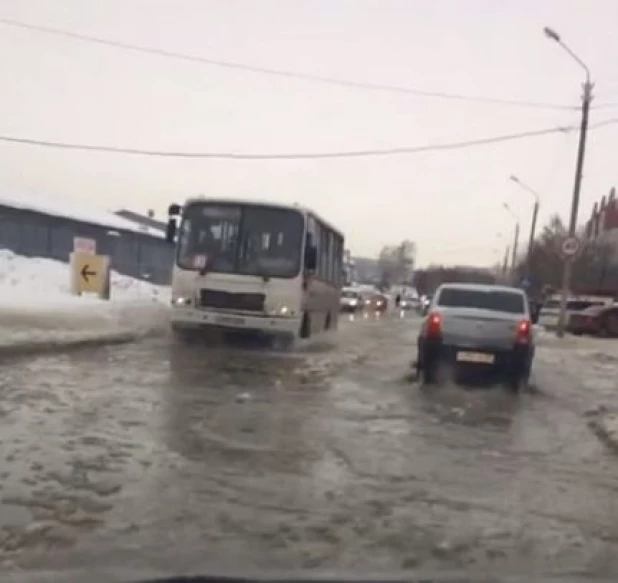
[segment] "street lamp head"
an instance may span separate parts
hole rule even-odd
[[[556,42],[560,43],[561,41],[559,34],[555,31],[549,27],[544,27],[543,31],[546,36],[550,39],[555,41]]]
[[[518,183],[520,182],[517,176],[513,175],[510,175],[510,180],[514,182]]]

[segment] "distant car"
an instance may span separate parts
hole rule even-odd
[[[361,293],[357,290],[349,288],[344,288],[341,293],[340,300],[340,310],[344,312],[355,312],[364,308],[364,299]]]
[[[368,307],[373,310],[380,312],[387,310],[388,306],[388,299],[386,295],[382,294],[375,294],[371,296]]]
[[[614,338],[618,338],[618,305],[613,304],[611,305],[593,305],[581,311],[570,314],[566,326],[566,330],[575,335],[585,335],[604,336]]]
[[[402,297],[399,304],[399,307],[404,310],[418,310],[420,303],[420,299],[416,297]]]
[[[535,350],[532,318],[525,293],[517,288],[507,286],[452,283],[440,286],[434,296],[427,315],[423,322],[418,339],[416,367],[422,384],[431,384],[439,381],[441,372],[445,368],[452,372],[455,380],[466,373],[495,373],[502,377],[513,390],[518,390],[528,383]]]

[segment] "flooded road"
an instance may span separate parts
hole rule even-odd
[[[5,571],[110,565],[181,572],[194,571],[288,569],[397,573],[404,569],[489,569],[509,573],[578,569],[600,574],[618,573],[618,458],[586,427],[585,410],[613,398],[615,362],[597,350],[543,341],[538,350],[534,379],[537,390],[517,397],[502,389],[470,390],[446,386],[425,393],[406,378],[413,356],[418,320],[390,318],[342,322],[336,338],[292,354],[262,353],[245,348],[174,349],[167,338],[20,360],[0,365],[0,436],[3,446],[0,461],[0,563]]]

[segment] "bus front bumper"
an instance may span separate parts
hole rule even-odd
[[[181,329],[217,328],[241,331],[257,331],[272,334],[298,334],[302,320],[298,317],[266,316],[260,316],[217,311],[213,310],[200,309],[184,306],[173,306],[171,313],[171,323],[174,328]]]

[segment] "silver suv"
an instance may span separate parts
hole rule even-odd
[[[419,335],[416,364],[421,382],[427,384],[440,382],[442,371],[448,370],[450,376],[457,380],[468,373],[479,373],[496,374],[502,377],[513,390],[518,390],[528,382],[535,351],[533,328],[533,322],[526,294],[520,289],[507,286],[451,283],[440,286],[434,295]]]

